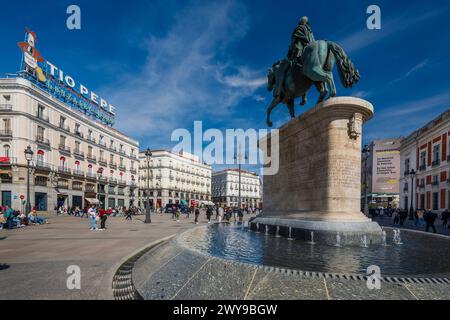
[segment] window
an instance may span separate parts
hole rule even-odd
[[[434,185],[438,185],[439,183],[438,176],[436,175],[435,174],[432,178],[432,184]]]
[[[433,146],[433,165],[438,165],[440,162],[440,144]]]
[[[11,157],[10,156],[10,146],[8,145],[4,145],[3,148],[3,156],[7,158]]]
[[[104,142],[104,137],[105,136],[101,135],[100,134],[99,139],[100,144],[102,144],[103,146]]]
[[[37,115],[39,118],[43,118],[44,117],[45,107],[41,105],[38,105],[38,110]]]
[[[422,151],[424,152],[421,152],[420,157],[420,166],[424,168],[426,167],[426,151]]]
[[[60,128],[64,128],[65,126],[66,118],[62,116],[60,118]]]
[[[9,119],[3,119],[3,128],[5,132],[8,131],[12,130],[11,129],[11,120]]]
[[[80,142],[79,141],[75,141],[75,152],[78,153],[79,153],[81,149],[80,148]]]
[[[405,175],[409,173],[410,171],[410,159],[408,158],[409,159],[405,159],[405,164],[404,162],[405,170]]]
[[[103,160],[104,162],[104,151],[102,150],[100,150],[100,160]]]
[[[37,135],[38,139],[42,139],[41,140],[44,138],[45,134],[45,128],[44,128],[40,126],[38,126],[37,129]]]
[[[89,146],[88,147],[88,157],[92,157],[92,155],[93,147]]]
[[[110,162],[113,163],[114,161],[114,155],[112,154],[110,154]]]
[[[124,160],[121,156],[120,161],[120,166],[123,166],[123,160]]]
[[[91,140],[93,139],[93,131],[92,130],[88,130],[88,139]]]
[[[60,146],[65,146],[66,144],[66,137],[62,135],[60,137]]]

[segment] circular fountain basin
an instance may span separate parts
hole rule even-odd
[[[240,226],[222,223],[213,225],[207,228],[196,228],[181,235],[178,239],[178,243],[187,248],[209,255],[223,259],[259,265],[287,268],[299,270],[329,273],[360,274],[366,274],[368,267],[374,265],[380,267],[383,276],[404,277],[450,277],[450,239],[445,237],[438,237],[434,235],[401,230],[401,244],[395,244],[394,239],[394,229],[385,229],[387,236],[387,245],[378,244],[374,245],[370,244],[366,247],[364,243],[359,246],[343,246],[314,243],[302,240],[290,241],[284,237],[280,237],[262,232],[256,233]]]

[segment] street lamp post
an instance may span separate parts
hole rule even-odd
[[[146,192],[147,196],[146,203],[146,214],[145,223],[151,223],[150,200],[149,197],[150,197],[149,192],[150,194],[150,179],[149,181],[150,175],[150,159],[152,155],[152,154],[149,148],[148,147],[145,153],[147,164],[147,187]]]
[[[414,181],[416,174],[415,170],[413,169],[411,169],[411,171],[409,173],[411,180],[411,200],[409,216],[409,220],[414,220],[414,207],[413,209],[414,203],[413,199],[414,195]]]
[[[32,161],[34,152],[32,150],[30,146],[28,146],[25,150],[24,152],[27,163],[27,198],[26,202],[25,213],[27,218],[31,211],[30,194],[30,162]]]
[[[241,151],[241,145],[239,145],[239,151],[237,155],[235,155],[235,160],[239,161],[238,162],[238,189],[238,204],[240,211],[242,208],[241,189],[241,163],[244,158]],[[249,159],[247,158],[249,157],[245,156],[245,160]]]
[[[369,211],[367,197],[367,161],[369,156],[370,150],[369,146],[367,145],[365,145],[363,150],[364,168],[364,213],[367,217],[369,215]]]

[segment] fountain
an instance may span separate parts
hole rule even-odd
[[[276,226],[276,230],[275,237],[278,238],[280,237],[279,230],[280,232],[280,227],[278,226]]]
[[[256,233],[259,233],[259,223],[256,223]]]
[[[269,227],[267,224],[265,227],[265,235],[268,236],[269,234]]]
[[[382,233],[382,244],[383,246],[387,246],[387,235],[386,231],[383,230]]]
[[[362,243],[362,247],[367,248],[368,246],[368,244],[367,235],[363,235],[362,240],[361,238]]]
[[[314,239],[314,233],[312,230],[310,233],[310,240],[311,238],[310,244],[313,245],[315,244]]]
[[[339,233],[337,233],[336,236],[336,247],[340,247],[341,245],[341,237]]]
[[[400,229],[395,229],[394,232],[394,238],[393,240],[396,245],[401,245],[403,244],[401,238],[401,233]]]
[[[292,237],[292,227],[289,227],[289,233],[288,240],[294,240]]]

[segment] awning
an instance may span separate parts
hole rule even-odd
[[[97,199],[93,198],[86,198],[85,200],[91,204],[98,204],[101,202]]]
[[[188,202],[186,200],[182,199],[180,200],[181,204],[188,206]]]

